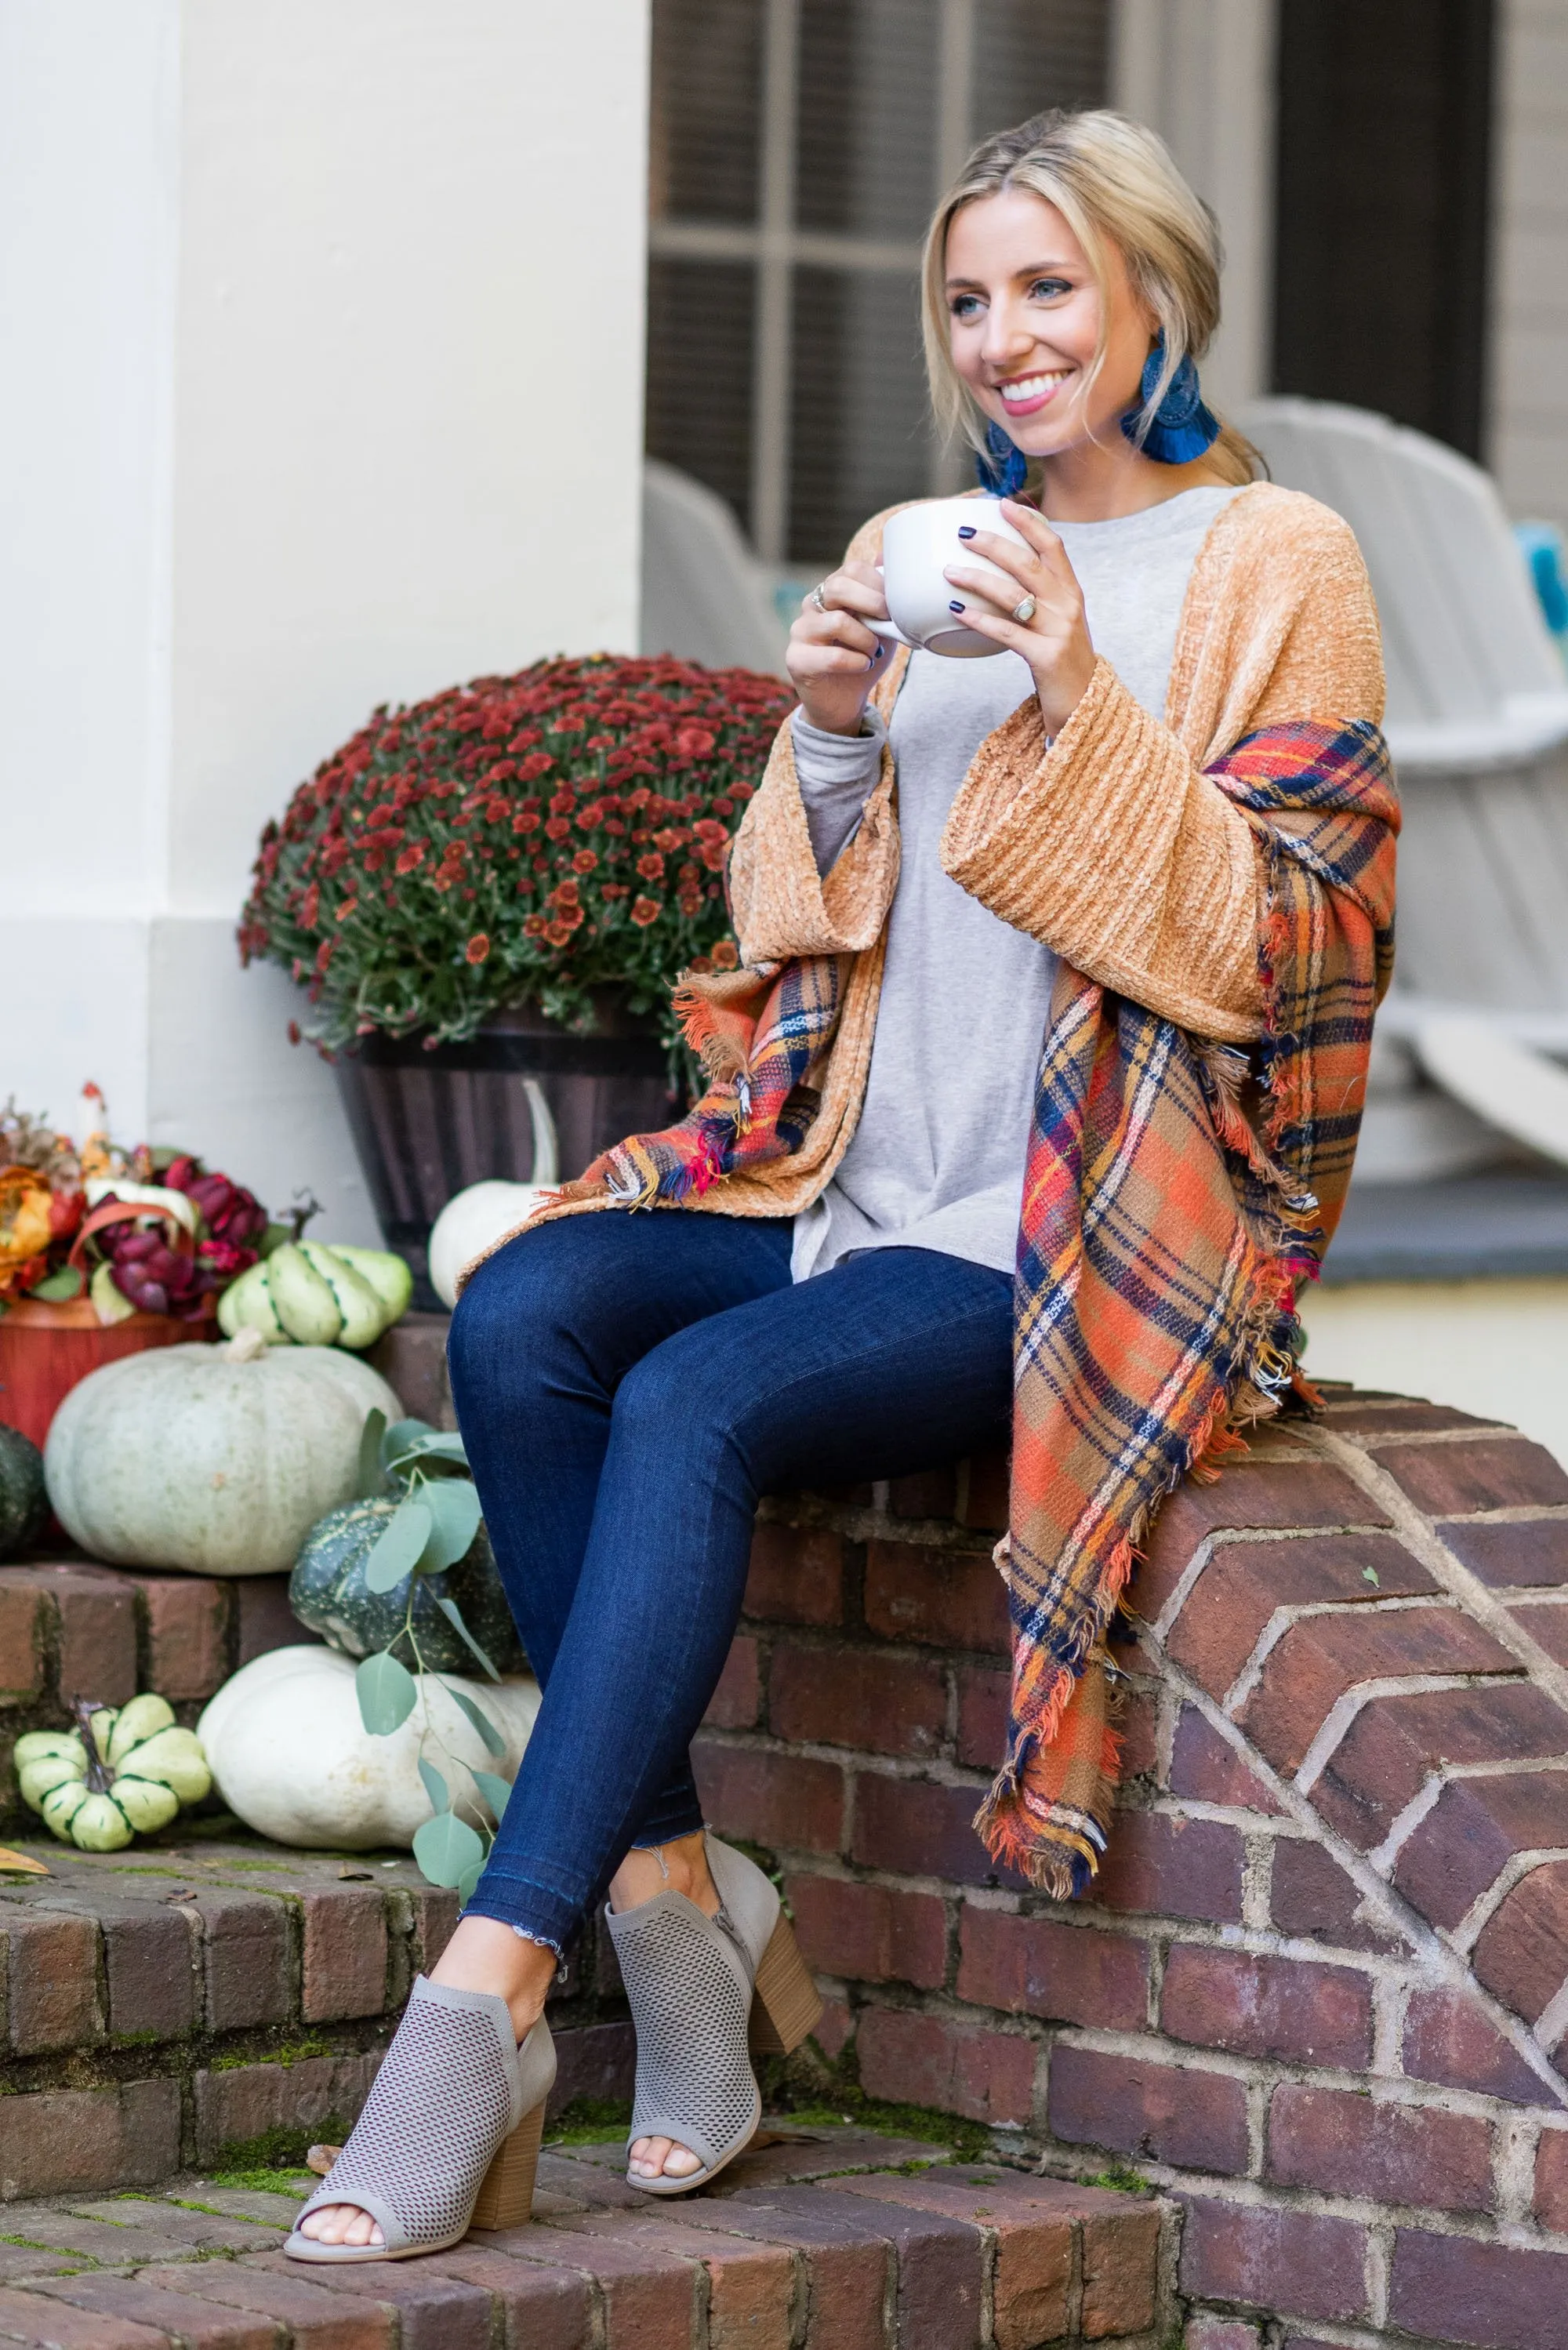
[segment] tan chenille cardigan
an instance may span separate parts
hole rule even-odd
[[[1143,711],[1102,659],[1070,720],[1047,750],[1039,704],[1032,696],[983,742],[961,785],[941,840],[944,870],[995,914],[1049,945],[1066,964],[1204,1037],[1244,1043],[1260,1033],[1262,1005],[1257,966],[1262,865],[1251,823],[1201,771],[1248,733],[1291,720],[1381,722],[1385,695],[1377,615],[1354,535],[1339,515],[1303,494],[1261,482],[1243,490],[1217,515],[1198,553],[1180,616],[1163,724]],[[735,837],[729,874],[735,927],[745,965],[826,952],[852,956],[836,1039],[814,1075],[821,1108],[796,1154],[734,1173],[685,1203],[690,1209],[771,1217],[799,1214],[825,1190],[853,1137],[866,1090],[898,858],[895,761],[889,748],[858,829],[825,879],[815,868],[786,721]],[[874,518],[851,543],[850,559],[876,559],[884,516]],[[874,698],[889,715],[909,659],[901,652]],[[597,1195],[545,1209],[534,1222],[615,1203]]]

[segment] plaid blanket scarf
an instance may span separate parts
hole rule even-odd
[[[1060,1898],[1084,1890],[1105,1852],[1119,1762],[1106,1637],[1159,1500],[1184,1477],[1242,1445],[1238,1428],[1272,1413],[1295,1375],[1297,1283],[1315,1275],[1347,1188],[1361,1114],[1374,1012],[1391,975],[1396,797],[1381,732],[1363,721],[1340,728],[1303,722],[1265,729],[1242,740],[1208,772],[1254,823],[1267,873],[1259,960],[1266,1016],[1261,1041],[1249,1051],[1211,1045],[1062,965],[1041,1058],[1026,1164],[1014,1293],[1015,1376],[1010,1530],[997,1555],[1010,1591],[1014,1654],[1008,1752],[975,1822],[993,1857]],[[848,959],[816,957],[684,984],[675,998],[711,1086],[677,1126],[622,1142],[566,1189],[569,1197],[607,1191],[627,1207],[680,1203],[740,1169],[798,1149],[817,1104],[808,1078],[836,1024]]]

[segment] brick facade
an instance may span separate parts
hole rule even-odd
[[[1001,1742],[1007,1642],[1004,1594],[988,1553],[1006,1504],[1002,1463],[978,1461],[834,1503],[811,1498],[765,1504],[736,1657],[700,1745],[700,1777],[713,1824],[778,1854],[801,1937],[830,2002],[824,2040],[875,2096],[942,2107],[993,2126],[1002,2145],[1080,2177],[1130,2165],[1185,2210],[1179,2277],[1197,2345],[1371,2345],[1407,2337],[1490,2350],[1568,2350],[1568,1478],[1524,1439],[1427,1405],[1353,1397],[1266,1437],[1215,1485],[1184,1487],[1166,1507],[1132,1596],[1143,1620],[1127,1647],[1126,1785],[1111,1854],[1093,1899],[1064,1907],[992,1867],[970,1825]]]
[[[1568,2349],[1568,1477],[1527,1440],[1428,1405],[1349,1396],[1264,1438],[1215,1485],[1183,1487],[1166,1506],[1132,1595],[1141,1620],[1118,1653],[1127,1677],[1124,1799],[1094,1899],[1060,1906],[992,1866],[970,1824],[1001,1743],[1006,1700],[1007,1619],[989,1547],[1005,1513],[1005,1464],[987,1460],[833,1499],[803,1495],[763,1505],[741,1629],[697,1752],[712,1824],[772,1853],[827,2002],[814,2063],[820,2085],[854,2078],[870,2097],[950,2111],[988,2127],[999,2154],[1081,2181],[1137,2170],[1179,2214],[1178,2285],[1194,2350],[1376,2350],[1398,2341],[1488,2350]],[[181,1853],[125,1856],[111,1872],[52,1853],[54,1883],[0,1887],[9,1962],[7,2086],[0,2104],[0,2167],[12,2194],[158,2178],[167,2167],[352,2113],[407,1985],[449,1915],[406,1862],[365,1877],[323,1857],[256,1871],[257,1851],[191,1844]],[[8,1721],[41,1719],[66,1690],[67,1657],[127,1658],[194,1692],[245,1639],[246,1586],[109,1575],[79,1564],[0,1572]],[[557,2002],[572,2095],[624,2095],[630,2040],[604,1936],[576,1950]]]

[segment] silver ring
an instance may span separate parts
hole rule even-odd
[[[1020,625],[1026,625],[1033,618],[1036,608],[1036,598],[1031,594],[1026,594],[1011,614],[1012,620]]]
[[[822,580],[811,590],[807,599],[819,612],[826,614],[828,608],[825,598],[824,591],[826,582]]]

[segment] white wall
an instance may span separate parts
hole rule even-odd
[[[329,1072],[285,1039],[292,991],[277,973],[237,972],[231,932],[261,823],[375,705],[561,650],[631,650],[637,642],[646,162],[647,0],[0,0],[0,446],[10,454],[0,505],[0,989],[11,1007],[0,1090],[65,1118],[85,1076],[104,1084],[121,1136],[184,1140],[276,1201],[313,1183],[338,1236],[374,1236]]]
[[[1273,226],[1275,0],[1112,0],[1111,103],[1161,132],[1184,174],[1217,213],[1226,253],[1220,333],[1202,371],[1206,394],[1224,411],[1265,391],[1269,385]]]
[[[1562,0],[1501,0],[1494,164],[1494,238],[1490,456],[1511,514],[1548,518],[1568,529],[1568,8]]]
[[[1521,1429],[1568,1467],[1568,1357],[1563,1340],[1568,1326],[1568,1279],[1308,1285],[1298,1303],[1309,1341],[1303,1365],[1309,1377],[1352,1379],[1358,1386],[1420,1396]]]

